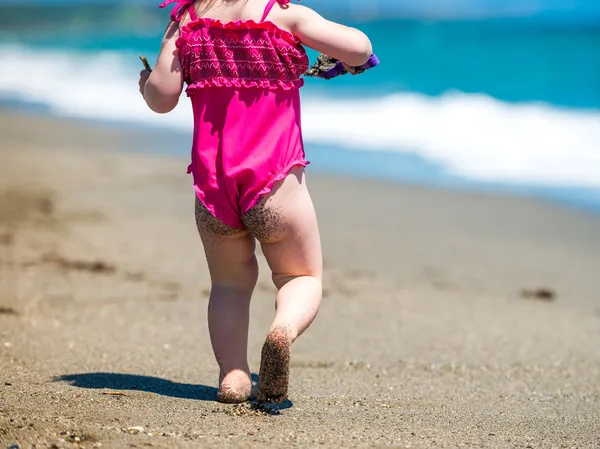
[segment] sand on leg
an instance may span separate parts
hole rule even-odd
[[[203,243],[211,279],[211,289],[208,310],[208,323],[212,347],[220,369],[219,390],[217,399],[221,402],[232,403],[244,402],[249,399],[252,387],[247,357],[247,349],[250,300],[258,278],[258,265],[255,255],[255,240],[248,232],[226,226],[208,212],[196,197],[196,221],[199,233]]]
[[[289,379],[289,369],[291,345],[311,324],[317,315],[322,297],[322,251],[317,219],[314,207],[306,185],[304,167],[294,167],[283,181],[279,182],[269,194],[264,196],[258,204],[244,215],[243,220],[246,229],[258,239],[271,270],[273,281],[278,290],[276,301],[276,314],[262,350],[257,396],[260,402],[280,403],[287,398]]]

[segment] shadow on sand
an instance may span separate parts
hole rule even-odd
[[[191,384],[179,383],[160,378],[148,376],[128,374],[96,372],[97,373],[90,373],[72,374],[59,376],[53,379],[56,382],[66,382],[75,387],[90,389],[106,389],[123,391],[124,390],[144,391],[170,397],[208,401],[216,401],[217,393],[217,388],[200,384]]]
[[[127,390],[151,392],[159,395],[177,398],[207,401],[216,401],[218,389],[217,388],[201,384],[189,384],[173,382],[165,379],[149,376],[126,374],[96,372],[98,373],[87,373],[63,375],[54,378],[54,382],[65,382],[75,387],[89,389],[106,389],[122,391]],[[289,408],[293,405],[290,400],[286,400],[285,402],[274,407],[280,410]],[[253,385],[255,387],[258,380],[257,374],[251,374]]]

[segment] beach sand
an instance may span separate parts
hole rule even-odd
[[[308,169],[308,182],[319,214],[325,259],[325,300],[315,324],[293,346],[290,398],[282,407],[266,411],[215,403],[218,371],[209,342],[206,315],[209,282],[203,250],[194,225],[192,180],[185,174],[188,158],[121,151],[148,138],[137,132],[3,113],[0,117],[0,446],[27,448],[102,448],[281,447],[437,447],[600,448],[600,217],[530,199],[445,191],[315,175]],[[249,350],[252,371],[258,371],[261,347],[274,313],[274,291],[264,259],[260,256],[261,276],[252,305]]]

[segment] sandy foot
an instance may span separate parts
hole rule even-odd
[[[242,371],[233,371],[226,376],[220,375],[220,387],[217,396],[217,401],[222,403],[233,404],[242,403],[248,401],[251,396],[252,385],[250,375]]]
[[[265,402],[277,404],[287,400],[289,377],[290,356],[292,340],[290,334],[290,330],[286,327],[282,326],[273,328],[268,334],[262,350],[261,361],[258,384],[257,399],[260,402]]]

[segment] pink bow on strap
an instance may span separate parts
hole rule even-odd
[[[176,5],[171,12],[171,20],[175,22],[179,22],[182,18],[185,11],[185,8],[189,6],[194,4],[195,0],[167,0],[160,4],[158,8],[164,8],[172,3],[176,3]]]

